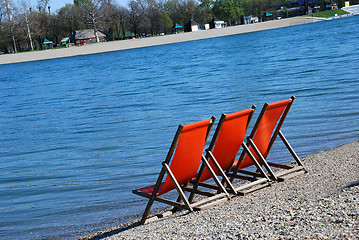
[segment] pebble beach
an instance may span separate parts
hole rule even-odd
[[[140,238],[147,239],[359,239],[359,140],[345,145],[308,156],[302,159],[308,172],[282,182],[274,183],[270,186],[244,196],[234,197],[227,201],[205,210],[196,212],[181,211],[174,214],[153,221],[149,221],[139,227],[137,221],[114,227],[79,239],[106,239],[110,240],[123,239],[136,239]]]

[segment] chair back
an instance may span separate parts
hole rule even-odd
[[[264,158],[266,159],[271,148],[276,138],[292,104],[294,100],[294,96],[292,98],[268,104],[266,102],[259,116],[250,136]],[[242,169],[253,165],[253,162],[247,154],[239,168]],[[256,160],[260,162],[259,158],[252,148],[250,149]]]
[[[170,165],[170,169],[173,174],[179,185],[187,184],[192,178],[196,176],[198,170],[200,165],[205,144],[207,139],[208,133],[211,128],[213,123],[213,119],[209,119],[189,124],[182,126],[178,139],[175,151],[173,155],[172,160]],[[161,195],[175,188],[168,174],[164,183],[157,195]]]
[[[251,108],[240,111],[226,115],[227,114],[222,114],[221,118],[218,124],[216,131],[210,144],[209,149],[213,154],[215,158],[221,167],[224,171],[230,168],[242,144],[250,121],[254,111],[255,107]],[[201,177],[200,181],[206,181],[212,177],[210,173],[206,168],[203,173]],[[217,175],[220,173],[218,171],[210,160],[210,165]]]

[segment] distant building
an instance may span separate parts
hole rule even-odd
[[[43,47],[44,49],[48,49],[53,48],[53,42],[45,38],[43,42]]]
[[[312,14],[314,11],[314,9],[312,7],[308,6],[308,14]]]
[[[68,46],[68,45],[70,42],[70,38],[68,37],[63,38],[60,42],[61,46]]]
[[[252,16],[243,16],[242,21],[243,24],[248,24],[255,23],[259,22],[259,18],[255,16],[254,17]]]
[[[182,28],[182,26],[181,26],[176,23],[177,24],[175,24],[171,27],[172,31],[172,34],[175,34],[180,32]]]
[[[313,8],[313,7],[318,0],[295,0],[293,1],[287,1],[269,5],[268,11],[272,12],[275,17],[273,17],[279,19],[281,18],[285,18],[299,16],[306,14],[309,12],[309,6]],[[317,10],[314,6],[314,9],[312,9],[312,12],[317,11]]]
[[[268,12],[264,12],[263,15],[262,20],[264,21],[273,20],[273,14]],[[242,23],[243,25],[243,22]]]
[[[87,43],[91,43],[96,42],[96,38],[93,29],[87,29],[83,30],[77,30],[72,34],[71,39],[75,44],[80,44],[85,42]],[[105,35],[99,31],[97,31],[97,34],[100,42],[106,40],[106,35]]]
[[[210,28],[214,28],[219,29],[217,28],[222,28],[226,27],[226,23],[225,22],[220,20],[216,18],[214,18],[210,21],[209,26],[210,24]]]
[[[198,23],[196,22],[192,19],[193,20],[189,20],[185,26],[185,32],[188,32],[199,31]]]

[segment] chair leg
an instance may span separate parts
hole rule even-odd
[[[229,180],[228,178],[222,169],[219,164],[216,160],[212,152],[208,150],[207,153],[209,155],[210,159],[220,174],[222,178],[222,180],[221,184],[224,186],[226,183],[227,185],[227,186],[233,194],[237,194],[232,184]]]
[[[260,152],[256,145],[254,143],[252,139],[250,138],[247,139],[250,141],[250,142],[257,156],[259,156],[261,160],[261,162],[265,167],[272,178],[272,179],[277,181],[277,178],[268,164],[263,156]]]
[[[193,185],[193,189],[197,190],[196,189],[198,188],[200,181],[200,179],[205,169],[205,165],[203,164],[202,164],[198,173],[197,178],[194,184]],[[192,203],[195,196],[195,193],[193,192],[192,191],[188,199],[190,203]]]
[[[142,217],[140,223],[141,225],[144,224],[147,218],[147,217],[149,214],[151,208],[156,196],[151,196]]]
[[[179,207],[174,206],[172,210],[170,210],[174,213],[178,211]],[[179,195],[177,198],[176,202],[179,202],[179,204],[182,200],[182,198],[180,194]],[[186,188],[188,186],[188,182],[187,184],[182,187]],[[188,202],[191,203],[192,203],[189,197]],[[195,193],[191,193],[191,195],[193,194]]]
[[[211,174],[213,179],[216,183],[219,189],[221,189],[222,193],[223,191],[228,198],[229,196],[229,194],[228,193],[217,177],[215,173],[211,167],[209,163],[206,158],[202,155],[202,160],[206,166],[208,170]]]
[[[297,155],[294,150],[291,146],[288,141],[285,137],[283,133],[280,131],[279,130],[279,135],[281,139],[293,157],[299,166],[302,166],[304,169],[304,166],[300,159]],[[305,168],[304,170],[306,171]]]
[[[190,212],[193,212],[193,209],[187,198],[184,193],[181,187],[178,183],[169,167],[165,162],[163,165],[164,166],[167,173],[176,189],[183,201],[187,208]]]
[[[243,143],[242,146],[247,153],[250,158],[253,162],[257,168],[257,172],[259,172],[269,181],[270,181],[269,177],[267,175],[264,171],[263,169],[258,162],[248,147],[248,146]],[[255,176],[252,177],[255,179]],[[259,151],[258,148],[257,150]]]

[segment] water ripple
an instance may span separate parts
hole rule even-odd
[[[359,139],[358,70],[359,33],[353,30],[358,24],[358,17],[349,18],[240,35],[109,53],[11,65],[0,66],[0,106],[2,110],[0,117],[0,207],[2,214],[0,221],[0,238],[8,239],[63,238],[74,238],[135,218],[142,213],[146,200],[131,195],[131,189],[154,183],[178,125],[236,111],[256,105],[255,120],[264,102],[276,101],[296,95],[295,102],[282,129],[300,157]],[[270,157],[287,160],[279,144],[274,147]],[[155,209],[164,205],[155,205]]]

